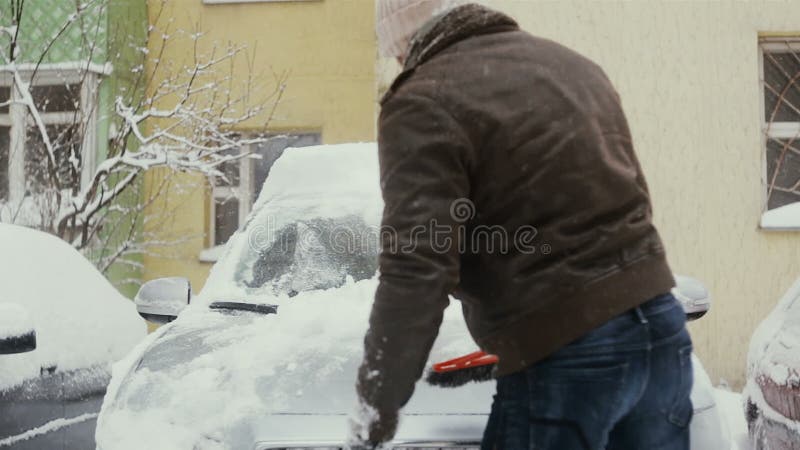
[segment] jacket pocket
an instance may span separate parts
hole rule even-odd
[[[668,418],[671,423],[679,427],[683,428],[687,427],[691,420],[693,415],[693,406],[691,400],[691,393],[693,382],[693,372],[691,360],[692,350],[692,346],[688,345],[679,349],[678,354],[678,360],[680,375],[675,398],[669,412]]]
[[[616,363],[607,362],[601,360],[607,358],[571,358],[577,361],[588,360],[589,364],[561,365],[547,366],[536,368],[533,383],[537,384],[554,385],[566,384],[571,385],[588,381],[601,382],[612,381],[616,384],[622,384],[627,373],[629,364],[616,362]],[[591,359],[596,359],[599,363],[591,364]]]

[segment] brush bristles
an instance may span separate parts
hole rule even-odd
[[[488,381],[493,379],[493,370],[496,365],[485,365],[483,366],[473,367],[446,372],[429,371],[425,381],[431,385],[448,388],[452,388],[462,386],[470,382],[479,382]]]

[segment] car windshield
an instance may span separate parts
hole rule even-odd
[[[303,292],[341,287],[350,279],[358,281],[374,277],[377,270],[380,221],[383,207],[379,184],[376,144],[347,144],[336,146],[324,146],[287,149],[274,165],[243,229],[232,237],[215,265],[199,299],[201,303],[224,301],[281,304],[281,297],[292,297]]]
[[[293,296],[300,292],[316,289],[328,289],[342,286],[349,276],[356,281],[371,278],[377,269],[377,236],[373,229],[366,224],[363,218],[353,215],[334,218],[320,218],[294,221],[274,230],[265,227],[258,239],[253,239],[243,252],[235,274],[235,281],[241,286],[252,290],[269,291],[274,295],[284,294]]]

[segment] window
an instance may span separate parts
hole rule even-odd
[[[765,39],[760,42],[761,54],[763,101],[763,117],[762,128],[764,141],[765,163],[764,181],[766,194],[765,206],[767,211],[762,217],[762,228],[785,228],[800,229],[800,39]]]
[[[213,180],[213,200],[211,204],[210,245],[214,247],[223,245],[243,223],[253,204],[257,198],[273,164],[286,148],[319,145],[322,137],[317,133],[281,135],[272,137],[265,143],[242,149],[243,153],[260,155],[262,159],[244,158],[224,165],[221,169],[227,180],[220,178]],[[206,253],[200,257],[205,261],[212,261],[216,258]]]
[[[53,148],[56,164],[55,175],[62,189],[78,191],[84,178],[84,169],[92,169],[94,160],[93,132],[83,133],[92,129],[95,125],[90,99],[96,90],[94,73],[89,72],[40,69],[31,83],[30,92]],[[14,85],[12,75],[8,73],[0,73],[0,204],[5,203],[19,204],[24,198],[38,194],[53,186],[49,179],[47,150],[43,137],[27,106],[20,103],[21,94]],[[29,81],[32,73],[23,71],[21,75],[24,80]]]

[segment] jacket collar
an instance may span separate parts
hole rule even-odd
[[[503,13],[475,4],[466,4],[431,20],[418,31],[412,39],[409,54],[406,60],[402,71],[383,98],[381,104],[421,65],[443,50],[452,45],[468,38],[480,35],[519,29],[517,22]]]

